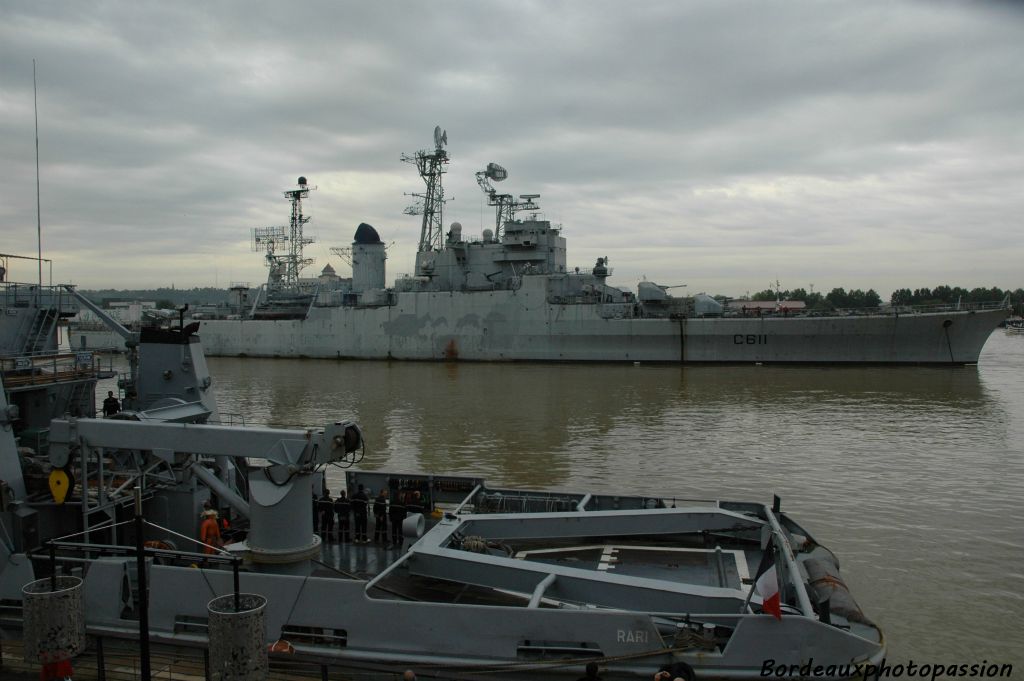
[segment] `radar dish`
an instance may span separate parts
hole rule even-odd
[[[492,162],[487,165],[485,172],[485,176],[493,181],[498,182],[505,180],[508,176],[507,170],[497,164]]]
[[[447,133],[440,128],[440,126],[435,126],[434,134],[435,148],[440,149],[447,144]]]

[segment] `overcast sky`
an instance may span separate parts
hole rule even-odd
[[[314,274],[327,262],[348,273],[328,247],[348,245],[359,222],[369,222],[391,243],[387,280],[411,270],[420,221],[402,212],[423,183],[399,155],[430,147],[435,124],[448,130],[447,223],[457,219],[472,236],[494,222],[473,175],[493,160],[510,170],[502,191],[539,194],[544,217],[562,225],[571,266],[591,267],[597,256],[610,256],[614,283],[632,288],[641,277],[698,291],[736,295],[780,281],[783,288],[875,288],[886,298],[893,288],[943,285],[1018,287],[1024,285],[1024,5],[1008,2],[671,1],[667,2],[215,2],[5,2],[0,7],[0,253],[36,254],[32,58],[37,59],[43,253],[54,260],[54,278],[88,287],[183,287],[265,280],[264,260],[250,249],[251,228],[287,224],[289,206],[282,193],[304,174],[317,189],[306,203]],[[34,280],[34,264],[11,263],[15,280]]]

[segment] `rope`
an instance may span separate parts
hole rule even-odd
[[[149,526],[169,533],[175,536],[203,547],[208,547],[225,556],[232,557],[231,553],[226,551],[221,548],[209,545],[190,537],[181,534],[148,521],[144,520],[144,524]]]
[[[283,626],[288,624],[291,620],[291,618],[299,601],[302,592],[311,575],[307,574],[304,579],[296,595],[295,599],[291,608],[287,616],[283,622]]]
[[[107,529],[111,529],[123,525],[134,522],[134,519],[130,519],[114,524],[109,520],[92,527],[87,530],[59,537],[49,540],[50,541],[57,542],[76,537],[92,532]]]
[[[826,584],[835,588],[840,588],[849,592],[847,585],[840,579],[832,575],[826,575],[810,582],[811,586],[822,584]]]

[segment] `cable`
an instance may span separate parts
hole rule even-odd
[[[288,476],[283,482],[279,482],[272,477],[269,471],[274,466],[267,466],[262,468],[265,478],[277,487],[282,487],[290,483],[291,479],[296,475],[297,471],[291,472]]]
[[[197,566],[213,597],[217,599],[221,595],[217,593],[210,582],[205,572],[206,568],[199,566]]]
[[[134,519],[130,519],[113,524],[107,524],[113,521],[105,521],[96,526],[91,527],[86,530],[79,532],[66,535],[48,540],[49,541],[57,542],[82,535],[101,530],[110,529],[123,525],[134,522]]]
[[[231,556],[231,553],[220,548],[206,544],[198,540],[179,533],[146,520],[143,520],[144,524],[181,538],[185,540],[199,545],[205,548],[211,548],[226,556]]]
[[[307,574],[304,579],[297,593],[292,606],[287,616],[283,622],[282,628],[289,623],[301,596],[301,594],[311,574]]]

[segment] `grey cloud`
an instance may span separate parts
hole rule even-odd
[[[509,167],[508,192],[542,192],[541,205],[571,236],[570,259],[582,264],[615,248],[618,279],[674,278],[679,270],[698,272],[727,293],[765,286],[756,263],[768,253],[775,268],[838,285],[882,288],[945,282],[957,264],[965,285],[1011,285],[1018,265],[1005,252],[1020,247],[1022,111],[1024,107],[1024,16],[1009,3],[736,2],[322,3],[287,4],[217,3],[207,7],[162,3],[9,3],[0,30],[0,132],[6,181],[0,188],[0,215],[13,251],[34,252],[34,165],[31,122],[31,56],[38,58],[45,240],[61,251],[63,272],[87,285],[128,285],[104,259],[104,244],[117,243],[121,264],[129,254],[153,285],[177,276],[179,284],[204,283],[203,260],[229,260],[255,281],[263,274],[258,256],[245,250],[250,227],[286,221],[287,207],[280,194],[297,176],[347,178],[343,195],[314,194],[309,205],[324,244],[313,249],[322,264],[329,244],[343,243],[360,220],[372,221],[408,255],[419,228],[401,211],[420,181],[397,157],[428,145],[434,123],[449,129],[451,215],[475,230],[490,219],[472,175],[491,160]],[[846,260],[867,242],[894,250],[860,273],[820,260]],[[908,248],[930,237],[957,253],[926,251],[908,268]],[[393,271],[410,269],[392,257]]]

